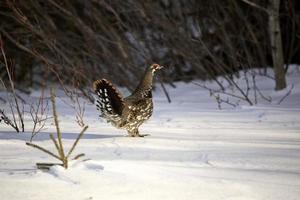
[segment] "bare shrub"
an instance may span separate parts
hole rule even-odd
[[[75,111],[75,120],[77,124],[81,127],[84,127],[85,123],[84,122],[84,118],[86,101],[85,101],[86,99],[89,100],[89,96],[90,95],[86,96],[88,94],[84,94],[84,90],[83,88],[80,92],[79,89],[79,85],[77,85],[73,84],[70,89],[66,87],[64,91],[66,96],[68,97],[68,100],[66,101],[62,100],[65,104],[69,106],[71,109]]]
[[[281,98],[278,102],[274,102],[272,98],[263,93],[257,84],[257,76],[263,77],[266,79],[274,79],[270,77],[263,74],[260,74],[258,69],[254,70],[246,70],[241,72],[238,78],[236,77],[232,77],[229,79],[231,84],[223,84],[224,80],[219,82],[222,84],[222,87],[210,87],[204,84],[199,82],[193,81],[193,84],[198,86],[208,91],[209,91],[211,97],[212,97],[216,100],[219,109],[222,109],[222,104],[226,104],[230,106],[235,107],[239,106],[241,102],[245,102],[251,106],[255,105],[261,101],[272,103],[276,103],[278,104],[282,103],[287,96],[289,96],[295,85],[293,85],[283,94]]]
[[[13,122],[8,118],[4,112],[5,111],[0,109],[0,124],[3,120],[4,123],[10,126],[16,130],[18,133],[19,131],[18,126],[17,126],[15,121]]]
[[[42,90],[41,95],[38,100],[38,101],[32,104],[30,108],[30,113],[29,111],[33,124],[33,128],[32,128],[30,141],[31,143],[33,139],[40,131],[44,130],[44,129],[46,122],[50,117],[48,117],[48,112],[49,108],[47,99],[46,101],[44,95],[44,90]]]
[[[0,116],[4,122],[14,128],[18,133],[20,130],[24,133],[24,122],[23,118],[24,114],[24,108],[23,106],[21,110],[20,105],[17,94],[16,95],[15,87],[10,68],[13,66],[9,67],[9,66],[4,49],[4,45],[0,34],[0,48],[3,59],[4,60],[4,64],[9,82],[10,87],[9,90],[1,77],[0,76],[0,80],[7,93],[7,98],[12,116],[13,120],[9,119],[5,114],[3,110],[1,111]]]
[[[235,85],[230,79],[239,71],[260,67],[262,73],[266,73],[266,68],[276,62],[272,60],[272,53],[275,43],[270,42],[272,35],[279,39],[275,29],[271,35],[267,26],[269,19],[268,3],[277,1],[239,0],[202,0],[192,1],[188,0],[174,1],[161,0],[153,1],[138,0],[134,1],[128,1],[112,0],[108,1],[98,0],[85,1],[75,0],[23,1],[4,0],[0,4],[0,32],[9,47],[9,52],[16,62],[15,74],[19,84],[24,82],[29,85],[36,82],[33,76],[39,76],[49,70],[49,82],[59,82],[63,87],[73,84],[74,78],[83,86],[91,87],[92,81],[104,77],[130,90],[134,88],[142,73],[144,67],[154,62],[170,67],[162,73],[163,81],[170,84],[174,81],[189,81],[195,79],[207,79],[215,81],[223,91],[223,86],[215,77],[223,75],[228,84]],[[283,43],[284,63],[299,62],[300,45],[299,34],[300,27],[299,8],[299,0],[286,0],[281,2],[280,6],[272,16],[277,18],[277,25],[280,21]],[[79,90],[92,102],[93,98],[80,86]],[[247,100],[245,91],[239,90],[241,97]],[[165,88],[163,89],[169,101]]]
[[[50,138],[52,141],[56,149],[58,154],[53,153],[46,149],[38,145],[31,143],[27,142],[26,145],[36,148],[48,154],[62,162],[61,164],[57,164],[63,166],[66,170],[68,167],[68,162],[72,153],[74,150],[79,141],[82,137],[85,131],[87,130],[88,126],[85,126],[79,134],[72,146],[68,152],[69,153],[65,153],[64,148],[62,141],[62,133],[61,133],[56,109],[55,94],[53,90],[51,90],[51,98],[52,108],[55,126],[56,128],[56,137],[52,134],[50,134]],[[37,163],[37,167],[40,169],[49,169],[50,166],[57,165],[56,163]],[[75,158],[79,158],[84,154],[80,154],[75,156]]]

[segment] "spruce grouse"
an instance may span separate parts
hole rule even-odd
[[[104,79],[95,81],[93,85],[94,86],[94,90],[98,97],[96,102],[97,110],[100,110],[101,114],[100,116],[106,119],[108,123],[110,123],[117,128],[126,129],[129,136],[134,137],[142,137],[146,135],[139,134],[138,128],[144,122],[151,117],[153,111],[152,90],[152,85],[154,73],[163,67],[157,64],[153,64],[149,67],[147,67],[144,75],[139,84],[133,93],[124,99],[121,94],[117,90],[110,82]]]

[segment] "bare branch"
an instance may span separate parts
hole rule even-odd
[[[269,10],[251,1],[247,0],[240,0],[247,4],[258,9],[267,13],[268,14],[269,14]]]
[[[52,133],[48,136],[50,136],[50,138],[53,142],[59,154],[59,156],[61,151],[59,146],[57,142]]]
[[[279,100],[277,104],[281,104],[284,100],[286,97],[290,95],[294,87],[294,85],[293,83],[291,87],[286,94]]]
[[[77,155],[73,158],[73,160],[77,160],[81,157],[86,156],[84,155],[86,154],[82,153]]]
[[[14,124],[12,122],[6,115],[4,112],[5,111],[0,109],[0,122],[2,122],[2,121],[6,124],[10,126],[16,130],[18,132],[19,132],[18,127]]]
[[[54,157],[55,158],[59,159],[57,160],[62,160],[60,157],[51,152],[44,148],[32,143],[26,142],[26,145],[36,148]]]
[[[194,84],[210,91],[214,93],[219,93],[234,97],[238,99],[240,99],[247,102],[251,105],[253,105],[253,104],[248,97],[235,95],[236,94],[225,92],[227,91],[220,91],[214,90],[210,88],[207,87],[207,86],[199,84],[200,83],[193,82],[193,84]]]
[[[2,55],[4,60],[5,66],[9,80],[11,88],[13,95],[14,102],[17,110],[18,115],[21,125],[22,132],[24,132],[24,125],[23,116],[19,107],[18,99],[15,90],[14,83],[12,79],[10,70],[9,69],[7,60],[5,52],[3,48],[3,42],[0,34],[0,43],[1,43],[0,47]],[[13,115],[15,123],[15,127],[16,127],[18,127],[14,116]],[[19,129],[17,128],[17,133]],[[2,83],[4,84],[2,80],[1,78]],[[13,110],[12,112],[14,113]],[[12,107],[11,108],[12,110]]]
[[[169,95],[164,85],[162,80],[160,78],[160,83],[164,93],[168,101],[168,103],[171,103],[171,100]]]
[[[69,158],[69,157],[75,148],[77,144],[83,135],[86,130],[87,130],[88,126],[85,126],[78,136],[76,140],[73,144],[73,145],[69,151],[66,157]]]
[[[58,118],[56,110],[55,93],[53,89],[50,90],[51,96],[52,108],[54,119],[56,130],[58,141],[60,153],[60,157],[63,158],[65,158],[64,150],[62,142],[62,137],[59,125]]]

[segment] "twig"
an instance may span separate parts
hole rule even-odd
[[[233,103],[230,102],[228,98],[227,99],[227,100],[222,99],[220,96],[220,94],[217,94],[217,95],[213,92],[211,90],[211,95],[215,97],[218,104],[218,108],[221,110],[222,109],[221,104],[224,103],[229,105],[233,107],[236,107],[237,105]]]
[[[1,110],[0,108],[0,122],[4,121],[4,123],[10,126],[16,130],[18,132],[19,132],[18,127],[14,125],[10,119],[5,115],[4,110]]]
[[[160,78],[160,83],[164,93],[168,101],[168,103],[171,103],[171,100],[169,95],[161,79]]]
[[[82,153],[77,155],[73,158],[73,160],[77,160],[81,157],[86,156],[84,155],[86,154]]]
[[[16,120],[15,114],[13,108],[12,102],[11,102],[9,97],[8,92],[7,93],[7,99],[10,101],[8,101],[11,111],[11,112],[13,119],[14,125],[12,122],[4,113],[4,112],[3,110],[4,118],[10,121],[9,125],[10,125],[17,131],[15,132],[19,132],[19,130]],[[5,84],[3,80],[0,77],[0,80],[6,90],[7,91],[7,89]]]
[[[48,136],[50,136],[50,138],[53,142],[59,154],[60,154],[60,148],[57,142],[52,133]]]
[[[250,74],[252,75],[253,88],[254,92],[254,103],[257,104],[257,93],[256,78],[255,73]]]
[[[79,101],[78,95],[76,95],[75,98],[75,103],[76,105],[73,106],[76,108],[74,108],[76,112],[76,122],[77,122],[79,126],[83,127],[85,125],[83,120],[85,111],[85,103],[84,101],[82,107]],[[76,106],[77,105],[77,108]]]
[[[217,91],[207,87],[207,86],[199,84],[200,83],[192,82],[194,84],[208,90],[213,92],[215,93],[219,93],[234,97],[238,99],[240,99],[246,101],[251,105],[253,105],[253,103],[248,99],[250,98],[247,98],[240,96],[230,93],[223,91]]]
[[[267,13],[268,14],[269,14],[269,10],[255,3],[248,0],[240,0],[247,4],[258,9],[263,11]]]
[[[63,166],[63,164],[59,163],[36,163],[38,169],[45,170],[49,170],[50,168],[51,167],[55,165],[58,165]]]
[[[257,104],[257,95],[256,93],[257,91],[260,96],[261,97],[265,100],[269,102],[273,101],[272,100],[272,98],[270,96],[268,97],[265,96],[258,87],[256,83],[256,74],[253,70],[252,77],[253,83],[253,87],[255,94],[255,104]],[[262,76],[266,77],[265,75]]]
[[[292,85],[288,92],[279,100],[277,104],[278,104],[278,105],[282,103],[282,102],[286,97],[290,95],[291,92],[294,87],[294,84],[292,84]]]
[[[32,135],[31,136],[30,142],[32,142],[33,139],[44,127],[47,119],[49,119],[47,115],[48,113],[44,111],[46,111],[48,107],[48,101],[46,104],[44,108],[42,107],[44,106],[43,101],[43,92],[35,108],[32,104],[30,111],[30,113],[33,123]]]
[[[89,100],[90,103],[94,104],[95,99],[94,98],[94,97],[87,92],[86,92],[84,88],[80,87],[79,88],[79,89],[82,93],[85,98]]]
[[[56,158],[57,158],[57,159],[62,161],[62,159],[58,156],[44,148],[32,143],[26,142],[26,145],[36,148]]]
[[[59,125],[58,118],[56,110],[55,93],[53,89],[50,90],[51,96],[52,108],[54,119],[57,135],[59,147],[60,153],[61,158],[65,158],[63,145],[62,142],[62,138],[60,129]]]
[[[78,142],[81,138],[86,130],[87,130],[88,126],[85,126],[78,136],[76,140],[73,144],[73,145],[69,151],[66,157],[66,158],[70,158],[69,157],[75,148]]]
[[[11,87],[14,99],[14,100],[16,107],[19,119],[21,123],[21,128],[23,133],[24,131],[24,124],[23,117],[20,110],[19,105],[17,98],[17,96],[15,90],[14,83],[12,79],[10,71],[8,65],[5,52],[4,51],[3,46],[3,42],[1,36],[0,38],[0,43],[1,43],[0,47],[1,51],[4,61],[8,77],[9,77],[9,80]]]

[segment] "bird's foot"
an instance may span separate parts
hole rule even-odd
[[[150,136],[150,134],[134,134],[136,135],[131,134],[126,136],[129,137],[141,137]]]
[[[150,136],[150,134],[138,134],[134,137],[141,137]]]

